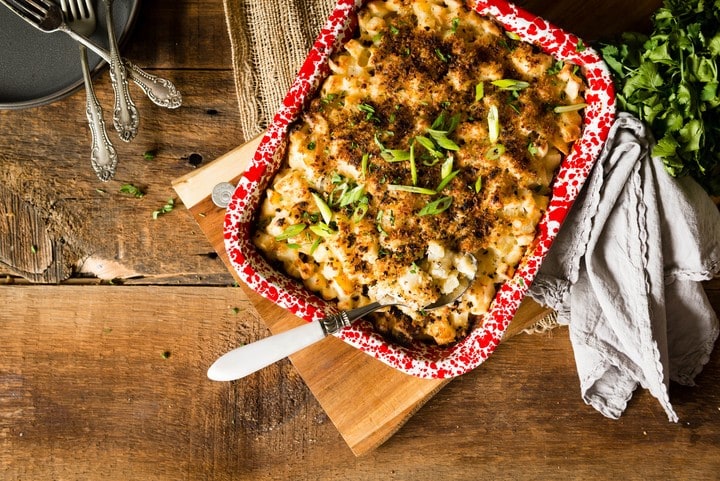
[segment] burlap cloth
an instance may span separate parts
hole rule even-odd
[[[223,0],[231,46],[235,85],[240,113],[240,128],[245,141],[250,140],[267,128],[297,73],[302,63],[335,4],[336,0],[293,0],[279,1],[257,0]]]

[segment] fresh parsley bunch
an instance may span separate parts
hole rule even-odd
[[[666,169],[673,176],[692,175],[711,195],[720,195],[720,95],[718,69],[720,61],[720,0],[665,0],[662,7],[652,17],[652,32],[649,36],[638,33],[624,33],[617,43],[605,43],[601,48],[604,59],[615,75],[618,102],[621,109],[634,114],[648,125],[658,141],[651,154],[662,158]]]

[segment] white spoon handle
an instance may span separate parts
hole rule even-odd
[[[209,379],[216,381],[230,381],[242,378],[284,358],[323,339],[326,335],[321,323],[316,321],[289,330],[260,340],[232,350],[217,359],[209,369],[207,375]]]

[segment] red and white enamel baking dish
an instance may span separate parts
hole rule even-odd
[[[546,213],[540,223],[536,246],[522,261],[513,278],[500,288],[487,315],[464,340],[450,347],[441,348],[422,344],[406,347],[395,344],[378,335],[369,323],[361,321],[337,334],[344,341],[400,371],[424,378],[448,378],[463,374],[478,366],[494,351],[518,307],[603,146],[614,118],[615,102],[612,80],[604,63],[593,49],[584,47],[579,38],[558,28],[518,7],[501,0],[478,1],[474,9],[480,14],[490,15],[523,40],[537,45],[553,56],[580,66],[588,84],[585,94],[587,106],[584,111],[583,135],[563,162],[553,184],[553,195]],[[227,210],[224,227],[225,244],[230,261],[242,280],[258,293],[307,321],[313,321],[338,311],[334,304],[323,300],[308,291],[298,282],[275,270],[256,250],[250,239],[254,217],[265,191],[283,159],[289,125],[297,119],[303,108],[328,73],[328,57],[345,43],[356,24],[356,11],[364,2],[360,0],[339,0],[314,45],[259,146],[249,167],[239,182]]]

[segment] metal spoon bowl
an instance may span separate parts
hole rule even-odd
[[[374,302],[365,306],[329,316],[319,321],[312,322],[240,347],[228,352],[216,360],[209,368],[207,374],[208,378],[215,381],[230,381],[240,379],[307,347],[348,326],[366,315],[383,308],[396,305],[403,305],[403,301],[389,297],[378,302]],[[468,254],[474,267],[472,276],[460,276],[458,285],[452,292],[442,295],[434,302],[424,307],[422,311],[430,311],[453,303],[463,295],[474,279],[477,268],[477,262],[473,254]]]

